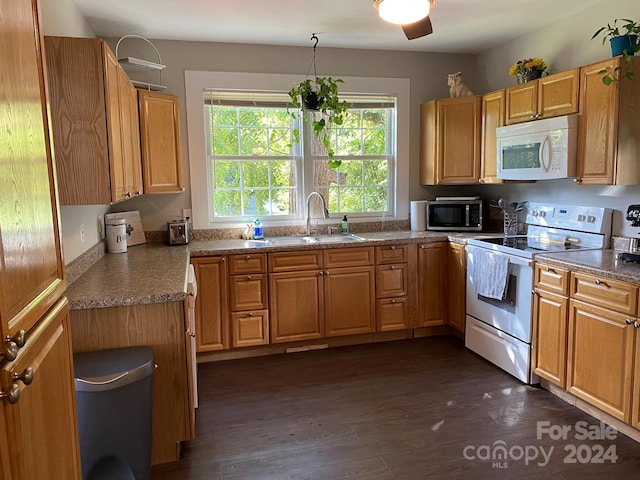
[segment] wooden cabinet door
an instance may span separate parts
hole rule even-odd
[[[125,196],[129,198],[143,194],[142,175],[142,168],[140,148],[140,139],[138,105],[137,91],[124,71],[120,66],[119,71],[119,85],[121,101],[121,110],[122,142],[123,160],[125,176]]]
[[[419,181],[421,185],[434,185],[438,183],[437,144],[438,135],[437,108],[437,101],[434,100],[420,104],[420,144]]]
[[[64,264],[62,258],[58,211],[55,189],[54,170],[47,119],[47,106],[45,98],[45,84],[38,17],[34,2],[23,0],[1,0],[0,39],[4,53],[0,57],[0,71],[2,75],[2,114],[0,120],[4,150],[0,180],[0,331],[2,338],[11,337],[21,330],[28,332],[60,297],[66,288]]]
[[[567,369],[567,390],[616,418],[629,423],[631,415],[631,392],[633,373],[634,345],[635,329],[631,318],[622,314],[571,299],[569,313],[569,325]]]
[[[426,327],[447,324],[447,307],[448,263],[447,242],[436,242],[418,245],[418,326]]]
[[[376,267],[376,298],[385,298],[403,296],[407,295],[409,290],[408,281],[408,268],[406,264],[398,264],[394,265],[382,265]]]
[[[534,285],[538,288],[565,296],[569,296],[570,272],[566,269],[558,266],[536,263],[534,269]]]
[[[330,269],[325,271],[324,280],[326,336],[335,336],[368,333],[373,333],[375,329],[375,274],[373,266],[362,266]]]
[[[438,100],[438,114],[437,125],[438,135],[437,160],[438,184],[471,184],[478,183],[480,175],[481,104],[482,96],[469,96],[442,100]]]
[[[2,451],[2,463],[9,462],[10,479],[80,479],[81,475],[78,440],[71,346],[71,336],[69,328],[69,312],[66,299],[62,299],[54,306],[27,337],[27,341],[15,362],[5,362],[0,373],[1,390],[6,393],[13,385],[18,388],[19,398],[15,404],[10,404],[6,398],[2,401],[3,430],[0,435],[5,436],[8,447],[8,456]],[[32,369],[33,381],[29,386],[20,380],[14,380],[13,375],[23,375],[28,369]]]
[[[230,308],[231,312],[254,310],[268,309],[267,274],[251,274],[249,275],[237,275],[229,277],[230,303]]]
[[[510,87],[506,89],[506,114],[505,123],[508,125],[534,120],[538,112],[538,92],[539,80],[536,80]]]
[[[175,193],[184,191],[183,167],[178,97],[162,93],[143,90],[138,91],[140,118],[140,132],[141,136],[144,183],[144,193]]]
[[[120,85],[121,67],[106,43],[103,43],[103,54],[106,110],[107,114],[107,133],[109,156],[111,191],[111,201],[116,202],[127,198],[127,191],[122,132],[122,101]]]
[[[466,257],[464,245],[450,242],[448,250],[448,297],[448,324],[460,332],[464,334],[466,321],[465,313],[466,303]]]
[[[632,404],[631,418],[630,422],[633,427],[640,430],[640,369],[638,365],[640,361],[640,319],[636,318],[634,323],[635,333],[635,341],[634,360],[635,364],[633,381]]]
[[[574,69],[543,77],[538,80],[538,105],[537,112],[540,118],[547,118],[578,113],[579,97],[579,69]]]
[[[489,94],[482,96],[482,134],[481,157],[481,168],[480,183],[502,183],[502,180],[497,177],[497,149],[496,128],[505,125],[505,90],[500,90]]]
[[[196,300],[195,312],[196,322],[196,333],[197,351],[202,352],[220,350],[229,348],[229,322],[227,288],[227,266],[225,257],[205,257],[192,259],[199,290]]]
[[[534,299],[534,306],[533,315],[534,321],[533,344],[533,361],[534,373],[564,389],[566,385],[567,348],[568,297],[553,294],[540,289],[536,289]]]
[[[323,272],[318,270],[275,273],[269,275],[269,309],[271,321],[270,335],[271,343],[275,343],[322,338],[324,334]]]
[[[614,182],[618,129],[619,96],[619,82],[615,82],[608,86],[603,84],[601,70],[615,68],[619,63],[619,59],[614,58],[580,68],[580,107],[581,115],[578,127],[578,144],[577,173],[578,181],[584,184],[613,184]]]

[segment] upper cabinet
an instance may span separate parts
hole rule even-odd
[[[479,96],[471,96],[446,99],[432,100],[421,105],[420,142],[420,169],[419,178],[422,185],[462,184],[478,183],[480,176],[481,103],[483,98]]]
[[[559,73],[521,84],[506,89],[506,125],[546,118],[577,113],[579,96],[579,69],[573,69],[568,71]]]
[[[624,68],[622,57],[615,57],[602,62],[595,63],[581,68],[580,93],[581,116],[579,123],[577,182],[585,184],[614,184],[619,185],[640,183],[640,165],[637,156],[640,151],[640,122],[638,122],[638,101],[640,99],[639,58],[631,57],[630,69],[636,74],[632,80],[624,79],[614,82],[608,86],[603,84],[601,71],[605,69],[612,70],[619,67]]]
[[[181,147],[178,97],[152,91],[138,90],[143,171],[144,193],[176,193],[184,191],[182,152]]]
[[[135,92],[126,74],[105,42],[99,39],[59,37],[45,37],[45,47],[50,95],[52,134],[56,156],[60,203],[64,205],[89,205],[114,203],[142,193],[142,189],[137,104]]]
[[[479,181],[481,183],[502,183],[502,180],[497,177],[497,151],[496,128],[500,127],[505,125],[505,90],[500,90],[482,96],[482,133],[481,156],[481,175]]]

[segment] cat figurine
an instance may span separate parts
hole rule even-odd
[[[449,89],[450,97],[453,98],[457,97],[470,96],[474,95],[467,85],[463,83],[462,79],[461,72],[455,72],[457,73],[447,74],[447,83],[450,87]]]

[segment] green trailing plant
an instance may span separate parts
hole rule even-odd
[[[630,70],[634,55],[640,51],[640,43],[638,43],[637,38],[640,33],[640,24],[630,19],[615,19],[613,23],[609,23],[596,31],[591,38],[592,40],[601,35],[603,45],[608,40],[621,36],[625,36],[629,37],[630,47],[623,50],[623,65],[612,69],[603,69],[598,72],[603,75],[602,80],[605,85],[610,85],[616,81],[625,78],[630,80],[634,77],[634,73]],[[618,25],[618,21],[625,23]],[[635,41],[633,41],[633,36],[636,36]]]
[[[315,95],[317,101],[316,105],[310,106],[313,110],[312,133],[321,139],[322,145],[326,148],[329,159],[328,165],[332,168],[336,168],[341,164],[341,160],[333,160],[334,151],[330,143],[330,132],[333,125],[342,125],[348,113],[348,103],[339,98],[338,84],[344,81],[330,77],[317,77],[313,79],[308,79],[295,85],[288,93],[294,109],[289,113],[294,119],[298,117],[300,110],[304,110],[309,97],[312,97],[309,103],[313,103]],[[293,129],[293,142],[299,142],[301,132],[297,129]],[[303,112],[303,122],[307,119]]]

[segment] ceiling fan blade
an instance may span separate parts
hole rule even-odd
[[[410,40],[422,37],[433,33],[432,23],[429,15],[423,19],[413,23],[409,24],[405,24],[401,25],[402,28],[407,38]]]

